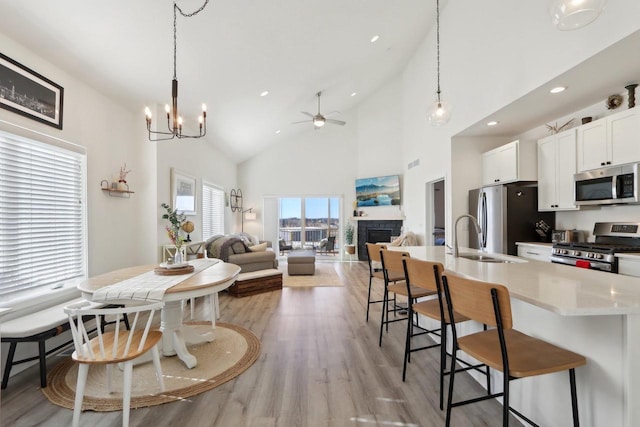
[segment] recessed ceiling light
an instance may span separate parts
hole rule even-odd
[[[379,35],[375,35],[371,38],[370,42],[371,40],[371,43],[374,43],[379,40],[380,36]]]
[[[268,92],[270,91],[266,90],[260,93],[261,98],[262,97],[266,96],[270,93]]]
[[[487,126],[494,126],[498,124],[500,122],[496,121],[489,121],[488,123],[487,121]]]
[[[566,90],[567,87],[563,86],[557,86],[559,87],[555,87],[550,90],[550,93],[555,94],[562,92],[565,90]]]
[[[277,130],[276,129],[275,134],[280,134],[281,132],[281,130]]]
[[[355,93],[354,91],[353,94],[352,92],[350,96],[353,97],[357,95],[356,91]]]

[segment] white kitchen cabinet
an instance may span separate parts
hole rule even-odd
[[[575,128],[537,141],[538,143],[538,207],[539,211],[577,210],[574,200],[573,176],[576,172],[576,133]]]
[[[637,139],[640,134],[640,109],[634,108],[617,113],[578,127],[577,132],[577,171],[580,172],[610,165],[618,165],[633,162],[640,161],[640,144],[637,143]]]
[[[482,154],[482,185],[496,185],[519,181],[533,181],[537,180],[536,156],[536,146],[532,142],[514,141]]]
[[[516,244],[518,248],[518,256],[521,257],[534,260],[547,262],[551,262],[552,248],[551,244],[538,243],[522,242],[517,242]]]
[[[640,255],[624,254],[617,254],[618,258],[618,273],[621,274],[636,277],[640,277]]]

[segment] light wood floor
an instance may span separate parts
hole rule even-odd
[[[380,306],[373,306],[369,323],[365,322],[368,275],[366,262],[332,263],[346,283],[344,287],[292,288],[243,298],[235,298],[225,294],[220,295],[221,321],[239,324],[251,330],[260,338],[262,346],[260,358],[251,368],[235,379],[210,391],[184,401],[131,411],[131,426],[444,426],[444,412],[438,409],[438,349],[413,353],[405,384],[401,381],[405,323],[400,322],[390,325],[389,333],[384,336],[382,348],[378,346]],[[50,404],[39,389],[38,370],[34,367],[10,379],[9,387],[1,395],[0,426],[69,426],[73,411]],[[453,409],[453,426],[501,426],[501,407],[495,400]],[[81,424],[87,426],[121,426],[121,412],[102,413],[84,412],[81,417]],[[478,384],[464,374],[456,377],[457,397],[466,397],[483,391]],[[60,358],[52,357],[47,365],[51,368]],[[377,283],[376,299],[380,297],[381,283]]]

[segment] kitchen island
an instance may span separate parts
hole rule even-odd
[[[511,293],[514,327],[533,336],[538,337],[584,355],[588,360],[587,365],[576,370],[581,426],[633,427],[640,426],[640,350],[640,279],[632,277],[498,254],[486,254],[510,262],[500,263],[480,262],[460,257],[456,258],[445,252],[445,247],[423,246],[419,247],[391,247],[389,249],[407,251],[415,258],[440,262],[444,265],[445,271],[471,278],[505,285]],[[541,425],[556,426],[571,425],[570,400],[568,376],[561,373],[513,381],[511,389],[511,405]],[[464,334],[480,330],[480,325],[468,323],[458,325],[460,334]],[[494,387],[501,387],[501,374],[495,372]],[[478,253],[473,249],[461,248],[460,253]]]

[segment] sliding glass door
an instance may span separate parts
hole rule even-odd
[[[340,206],[340,197],[293,197],[291,198],[280,198],[279,239],[284,240],[287,245],[291,245],[295,249],[301,248],[308,249],[314,249],[330,253],[338,253],[340,228],[339,218]]]

